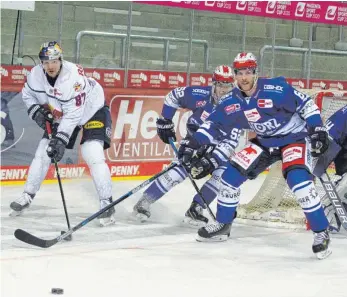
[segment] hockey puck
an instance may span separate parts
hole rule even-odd
[[[71,241],[72,240],[72,236],[70,233],[70,235],[64,238],[63,240],[67,241]],[[64,231],[61,231],[61,235],[62,235],[67,232]]]
[[[64,293],[64,290],[61,288],[52,288],[51,291],[52,294],[59,294],[60,295]]]

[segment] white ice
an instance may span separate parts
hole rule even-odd
[[[308,231],[297,231],[282,229],[253,227],[235,223],[232,228],[231,238],[225,243],[200,243],[195,241],[196,230],[182,226],[181,220],[194,194],[194,189],[187,180],[154,205],[151,220],[144,224],[139,224],[131,220],[130,213],[140,194],[129,198],[116,207],[118,222],[113,227],[99,228],[95,220],[73,234],[73,241],[59,243],[49,249],[42,249],[25,244],[14,238],[13,233],[16,228],[21,228],[43,238],[53,238],[59,235],[61,230],[66,230],[66,224],[61,200],[57,184],[43,185],[33,204],[22,217],[8,217],[9,203],[20,195],[23,186],[3,186],[1,201],[1,297],[35,297],[52,296],[50,288],[64,288],[64,297],[125,297],[132,296],[151,297],[190,296],[207,297],[291,297],[297,296],[314,297],[346,297],[347,261],[347,240],[345,236],[334,236],[332,244],[333,255],[319,262],[311,252],[312,234]],[[99,209],[92,181],[63,182],[71,224],[76,225]],[[119,197],[143,181],[114,182],[114,198]],[[262,182],[261,178],[247,183],[243,190],[243,199],[252,197]]]

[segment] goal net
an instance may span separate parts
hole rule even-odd
[[[292,228],[304,228],[306,223],[305,217],[300,207],[282,175],[282,163],[279,161],[272,165],[261,187],[250,202],[246,204],[240,204],[238,211],[238,218],[245,219],[247,223],[266,226],[280,226]],[[347,104],[347,92],[332,90],[316,90],[312,89],[308,90],[299,90],[308,94],[313,98],[320,109],[323,121],[327,120],[333,113]],[[315,182],[320,197],[323,197],[325,192],[319,180],[317,178]],[[334,169],[332,166],[329,170],[329,174],[334,181],[335,178]]]

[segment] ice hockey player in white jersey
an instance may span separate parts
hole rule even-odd
[[[189,118],[187,122],[187,137],[181,141],[179,152],[183,152],[184,143],[198,128],[202,124],[212,111],[214,107],[220,103],[221,98],[230,92],[233,87],[233,76],[231,67],[223,65],[216,67],[213,76],[213,86],[209,87],[195,87],[177,88],[173,90],[166,96],[162,112],[162,117],[157,120],[157,127],[158,135],[164,143],[169,143],[169,137],[176,139],[174,126],[172,119],[175,113],[178,108],[185,108],[191,110],[193,113]],[[187,176],[186,172],[181,166],[177,166],[166,173],[151,184],[138,202],[134,207],[134,215],[141,221],[146,221],[150,216],[150,206],[157,201],[178,184],[184,181]],[[237,128],[238,122],[235,115],[234,120],[235,124],[235,128],[232,132],[232,137],[225,141],[220,143],[215,150],[215,158],[220,161],[211,171],[212,176],[202,187],[201,191],[203,192],[206,202],[209,203],[217,196],[218,181],[221,174],[226,168],[225,163],[229,155],[237,145],[240,132]],[[204,226],[208,220],[203,214],[204,205],[199,195],[197,194],[185,215],[184,222],[196,226]]]
[[[66,149],[72,149],[80,130],[83,129],[83,135],[81,141],[81,154],[88,166],[100,200],[100,209],[112,203],[112,184],[110,172],[106,163],[103,150],[109,148],[112,122],[109,109],[105,104],[104,92],[100,84],[93,79],[86,77],[82,67],[64,60],[61,46],[55,41],[43,43],[38,54],[41,63],[32,69],[22,90],[22,98],[28,110],[29,117],[37,123],[39,127],[45,131],[36,151],[35,156],[30,166],[27,179],[21,196],[10,204],[12,216],[19,215],[30,206],[46,175],[52,159],[60,162]],[[115,211],[113,207],[98,217],[102,226],[113,223]],[[46,129],[46,121],[51,123],[53,137],[49,141]]]
[[[334,163],[336,174],[339,177],[336,181],[336,189],[346,209],[347,209],[347,105],[338,110],[326,120],[325,126],[328,131],[331,138],[331,142],[328,149],[324,154],[320,156],[316,162],[313,172],[314,176],[321,177],[332,162]],[[324,210],[330,224],[329,228],[331,232],[340,232],[341,223],[337,216],[329,198],[325,194],[322,199],[324,206]]]
[[[239,191],[240,187],[246,180],[255,178],[268,167],[276,161],[282,161],[282,171],[290,188],[293,192],[307,219],[314,233],[314,240],[312,249],[317,258],[322,259],[332,254],[329,248],[330,239],[328,231],[329,224],[323,210],[321,202],[314,185],[312,172],[312,156],[316,157],[324,153],[329,145],[328,133],[323,125],[319,109],[310,97],[296,90],[281,77],[277,78],[258,78],[257,71],[258,66],[255,56],[251,53],[239,53],[235,59],[233,65],[237,89],[232,91],[232,98],[240,98],[241,104],[238,108],[242,110],[250,126],[256,132],[256,137],[242,150],[234,155],[221,177],[220,187],[217,199],[217,207],[216,222],[201,228],[198,232],[197,241],[219,241],[227,240],[230,235],[232,221],[240,198]],[[193,136],[189,147],[194,148],[208,144],[221,133],[227,133],[232,126],[229,124],[227,110],[232,109],[228,99],[220,104],[201,127]],[[307,136],[312,144],[307,143]]]

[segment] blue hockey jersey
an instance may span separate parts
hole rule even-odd
[[[169,93],[165,98],[164,105],[162,111],[162,116],[167,119],[172,119],[175,113],[178,108],[184,108],[192,111],[194,113],[187,119],[187,130],[188,136],[195,132],[202,123],[204,123],[212,111],[214,107],[211,98],[212,87],[182,87],[176,88]]]
[[[285,81],[284,77],[279,77],[275,78],[259,78],[257,84],[256,92],[250,97],[245,97],[243,92],[237,88],[233,88],[231,98],[224,101],[223,106],[219,106],[210,116],[208,120],[211,124],[207,132],[212,137],[218,137],[218,128],[221,133],[230,130],[231,126],[229,122],[229,118],[232,114],[228,114],[226,107],[230,104],[235,104],[233,101],[237,99],[243,114],[251,129],[256,133],[260,143],[266,147],[280,147],[297,141],[305,138],[308,134],[308,128],[323,126],[318,107],[310,97],[295,89]],[[244,126],[241,119],[240,121],[241,126]]]
[[[330,135],[341,147],[343,146],[347,146],[347,105],[337,111],[326,121],[325,125],[328,130]]]

